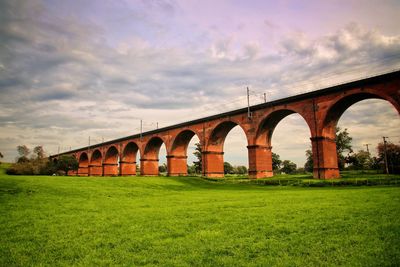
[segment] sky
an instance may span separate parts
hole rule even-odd
[[[246,86],[251,90],[250,104],[262,103],[265,92],[269,101],[398,69],[400,68],[400,1],[364,0],[301,1],[175,0],[111,1],[0,0],[0,151],[4,156],[3,161],[13,162],[17,155],[16,146],[24,144],[32,148],[41,144],[49,155],[88,145],[89,135],[92,144],[139,133],[141,119],[145,131],[178,123],[239,108],[246,107]],[[349,108],[339,121],[339,126],[347,129],[354,140],[353,145],[356,150],[365,148],[364,144],[371,144],[372,153],[384,134],[394,143],[400,143],[400,116],[390,104],[381,100],[365,100]],[[305,123],[297,114],[286,117],[277,127],[272,138],[273,151],[301,166],[305,163],[305,150],[310,147],[310,134]],[[236,126],[228,135],[225,145],[225,159],[235,165],[247,165],[247,154],[244,133]],[[161,162],[165,161],[165,148],[160,155]],[[188,154],[194,149],[192,140]]]

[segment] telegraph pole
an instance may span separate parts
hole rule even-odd
[[[268,102],[266,100],[266,93],[263,94],[264,98],[264,103]]]
[[[142,139],[142,134],[143,126],[143,122],[141,118],[140,123],[140,139]]]
[[[249,89],[247,86],[247,97],[248,111],[248,119],[251,119],[250,105],[249,94]]]
[[[370,154],[369,149],[369,145],[372,145],[370,144],[363,144],[365,147],[366,145],[367,153]]]
[[[386,139],[389,138],[384,136],[381,138],[383,138],[384,146],[384,154],[385,166],[386,174],[389,174],[388,166],[387,153],[387,143]]]

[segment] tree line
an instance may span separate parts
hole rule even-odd
[[[7,167],[6,173],[12,175],[51,175],[55,174],[60,175],[65,175],[71,170],[77,170],[79,165],[75,157],[66,155],[60,156],[57,160],[53,161],[49,159],[46,155],[44,150],[42,146],[36,146],[32,151],[25,145],[17,146],[18,155],[14,163],[8,168]]]

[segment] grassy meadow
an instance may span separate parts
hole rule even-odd
[[[257,184],[207,180],[195,177],[102,177],[10,176],[0,173],[0,266],[194,266],[400,266],[400,186],[382,186],[303,187],[295,186],[268,186]]]

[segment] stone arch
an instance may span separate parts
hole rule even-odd
[[[311,129],[309,121],[299,112],[293,109],[288,109],[286,108],[273,111],[264,117],[260,122],[257,128],[256,134],[254,139],[253,144],[248,146],[249,152],[249,174],[251,178],[269,177],[273,176],[272,159],[272,149],[271,142],[274,131],[278,124],[285,118],[290,115],[295,114],[299,114],[301,118],[303,118],[311,133]]]
[[[140,166],[141,172],[142,175],[151,176],[155,176],[159,175],[158,165],[159,159],[159,152],[162,145],[166,143],[164,141],[161,137],[157,136],[153,136],[146,144],[140,160],[141,162]]]
[[[331,103],[326,111],[320,115],[317,135],[311,138],[313,144],[312,149],[313,153],[314,171],[314,177],[320,179],[328,179],[341,177],[339,172],[335,138],[337,124],[340,118],[347,109],[359,101],[370,99],[378,99],[385,100],[392,104],[400,114],[400,109],[399,105],[391,96],[374,89],[362,89],[360,90],[350,91],[344,92],[335,98]]]
[[[391,98],[379,92],[358,92],[351,94],[345,95],[341,97],[332,105],[330,107],[327,111],[325,116],[323,122],[321,129],[322,136],[331,138],[335,138],[335,130],[338,122],[340,118],[347,109],[358,102],[369,99],[379,99],[388,101],[398,112],[400,115],[400,106]]]
[[[89,160],[88,156],[86,152],[84,152],[80,154],[78,161],[79,165],[78,166],[78,175],[81,176],[88,176],[89,172]]]
[[[106,176],[118,176],[119,174],[119,167],[118,169],[119,163],[119,153],[118,149],[114,146],[110,146],[107,151],[104,158],[103,167],[103,174]]]
[[[170,150],[170,154],[184,156],[188,155],[187,154],[187,148],[192,138],[196,135],[200,141],[199,137],[194,131],[187,129],[185,129],[176,135],[172,142],[172,145]]]
[[[134,142],[129,142],[124,148],[121,156],[120,165],[120,174],[124,176],[132,176],[136,175],[136,163],[137,165],[136,159],[139,149],[138,145]]]
[[[300,113],[294,110],[290,109],[280,109],[282,110],[277,110],[272,112],[262,119],[258,126],[257,132],[255,137],[254,144],[258,145],[271,146],[271,141],[273,133],[277,125],[285,118],[290,115],[295,114],[299,114],[301,118],[302,117],[309,128],[310,130],[310,135],[311,133],[311,128],[309,123],[307,119],[305,119],[303,115]]]
[[[97,150],[94,150],[90,159],[89,170],[89,175],[92,176],[101,176],[103,175],[103,171],[102,162],[103,161],[102,154],[99,149],[95,149]]]
[[[178,133],[175,137],[169,150],[169,154],[167,155],[168,171],[168,176],[179,176],[183,175],[183,176],[187,175],[187,149],[189,144],[191,140],[194,136],[198,136],[193,130],[185,129]]]
[[[238,126],[242,129],[248,144],[248,136],[247,131],[243,128],[241,124],[231,120],[227,120],[220,123],[213,128],[206,142],[205,151],[201,152],[203,153],[203,175],[210,177],[224,177],[224,143],[226,138],[228,134],[234,127]]]
[[[80,154],[79,161],[79,166],[87,167],[89,162],[88,156],[86,152],[84,152]]]
[[[212,130],[209,136],[208,141],[206,145],[206,151],[214,151],[223,152],[223,146],[226,138],[228,134],[234,127],[239,126],[243,131],[246,137],[247,142],[248,140],[248,136],[247,131],[243,128],[241,124],[232,120],[228,120],[220,123],[215,126]]]

